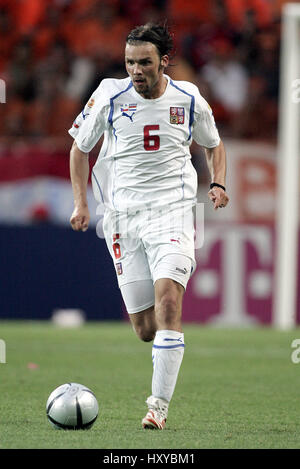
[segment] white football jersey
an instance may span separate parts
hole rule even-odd
[[[166,75],[168,82],[165,92],[158,99],[145,99],[135,90],[130,77],[123,79],[104,79],[92,95],[89,101],[75,120],[69,132],[76,142],[79,149],[88,154],[104,133],[104,140],[100,153],[92,171],[92,181],[95,198],[111,210],[124,211],[131,209],[138,209],[146,206],[157,207],[172,203],[196,202],[197,174],[191,162],[190,146],[193,139],[200,145],[209,148],[217,147],[220,140],[211,109],[194,84],[184,81],[173,81]]]

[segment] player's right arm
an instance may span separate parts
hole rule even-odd
[[[90,215],[88,207],[87,196],[87,189],[89,173],[89,154],[81,151],[74,140],[70,153],[70,174],[74,199],[74,209],[70,219],[71,227],[76,231],[87,231],[90,219]]]
[[[90,216],[87,199],[87,190],[89,174],[89,153],[96,144],[106,128],[107,122],[107,113],[109,109],[109,100],[106,95],[104,88],[105,79],[103,80],[81,112],[74,121],[71,129],[69,129],[69,134],[75,139],[70,152],[70,176],[72,185],[74,200],[74,209],[70,219],[71,226],[76,231],[86,231],[88,228]]]

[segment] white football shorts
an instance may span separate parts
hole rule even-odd
[[[154,283],[161,278],[169,278],[179,283],[186,289],[188,281],[195,269],[194,244],[194,220],[192,206],[185,205],[179,206],[172,205],[168,207],[127,212],[106,211],[104,215],[103,230],[108,248],[113,260],[119,285],[127,310],[129,314],[142,311],[154,305]]]

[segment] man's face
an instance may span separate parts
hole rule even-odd
[[[164,68],[168,65],[168,56],[164,56],[160,58],[158,51],[155,45],[149,42],[142,42],[138,45],[126,44],[125,53],[125,59],[126,69],[132,81],[135,90],[145,98],[151,99],[152,98],[158,97],[159,91],[162,84]]]

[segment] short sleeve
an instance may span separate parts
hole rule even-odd
[[[206,101],[200,94],[198,90],[197,91],[195,98],[194,120],[192,134],[195,141],[200,145],[207,148],[213,148],[219,145],[220,141],[218,130],[216,126],[212,110],[208,103]]]
[[[80,114],[77,116],[68,132],[75,140],[79,149],[85,153],[89,153],[97,143],[107,127],[108,121],[109,105],[109,101],[102,82],[92,95]]]

